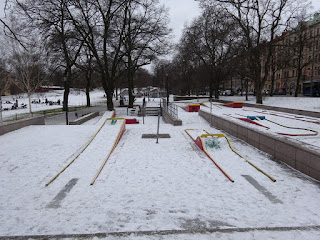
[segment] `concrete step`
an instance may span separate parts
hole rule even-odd
[[[147,107],[145,108],[141,108],[141,109],[138,115],[143,116],[143,115],[148,116],[158,116],[159,110],[161,115],[161,111],[160,107]]]

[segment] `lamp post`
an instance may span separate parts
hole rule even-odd
[[[167,106],[168,108],[169,100],[169,94],[168,81],[168,74],[166,74],[166,84],[167,98]]]
[[[66,94],[67,82],[67,77],[65,74],[63,78],[64,83],[65,93],[65,103],[66,117],[66,125],[68,125],[68,103]]]

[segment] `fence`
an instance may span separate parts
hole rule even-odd
[[[178,119],[178,106],[175,104],[171,103],[167,103],[167,101],[164,97],[162,100],[162,104],[161,107],[174,119]]]
[[[35,111],[30,114],[29,112],[25,113],[16,113],[9,116],[2,116],[2,119],[4,123],[6,123],[15,121],[25,119],[32,117],[41,117],[39,116],[50,117],[59,114],[65,113],[66,112],[62,110],[62,107],[58,107],[60,108],[47,108],[49,109]],[[71,105],[73,106],[68,106],[68,111],[71,112],[87,108],[86,105]],[[91,103],[91,107],[104,105],[106,103],[103,101],[99,102],[94,102],[92,105]],[[9,111],[13,111],[15,110],[11,110]]]

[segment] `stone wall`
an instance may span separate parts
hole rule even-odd
[[[41,117],[36,117],[20,120],[8,123],[2,124],[4,125],[0,125],[0,136],[7,133],[14,131],[27,126],[32,125],[44,125],[45,123],[44,117],[43,116]]]
[[[80,125],[89,120],[95,117],[99,116],[99,112],[92,112],[94,113],[90,113],[85,115],[81,117],[76,119],[77,120],[71,121],[69,123],[69,125]]]
[[[182,125],[182,121],[179,119],[175,119],[163,108],[161,108],[162,112],[162,116],[165,122],[168,123],[169,123],[175,126],[180,126]]]
[[[285,163],[303,173],[317,180],[320,180],[320,149],[314,146],[304,143],[296,143],[287,138],[268,133],[261,132],[217,116],[212,115],[210,120],[210,114],[201,110],[198,113],[207,121],[214,127],[222,130],[238,138],[243,140],[253,146],[271,155],[277,159]]]

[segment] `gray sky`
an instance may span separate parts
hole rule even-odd
[[[160,0],[160,3],[163,4],[169,8],[169,12],[171,21],[170,26],[173,30],[173,33],[175,36],[173,40],[176,42],[178,42],[182,32],[184,25],[185,22],[190,23],[194,17],[198,16],[200,13],[200,7],[199,9],[198,4],[199,3],[194,0]],[[313,6],[312,11],[320,11],[320,0],[311,0]]]
[[[170,26],[173,30],[174,38],[174,42],[178,42],[178,41],[180,37],[185,23],[190,23],[194,17],[198,16],[200,13],[200,7],[199,9],[198,4],[199,3],[194,0],[160,0],[160,3],[163,4],[169,8],[170,20],[171,18]],[[312,0],[313,6],[315,7],[311,10],[316,11],[316,10],[320,11],[320,0]],[[5,0],[0,0],[0,17],[3,17],[3,12],[4,4]]]
[[[185,23],[190,24],[193,19],[200,14],[200,9],[198,6],[198,2],[197,2],[193,0],[160,0],[160,3],[165,5],[169,10],[170,20],[171,18],[170,26],[173,30],[174,37],[173,41],[178,42],[180,38],[182,31],[184,27]]]

